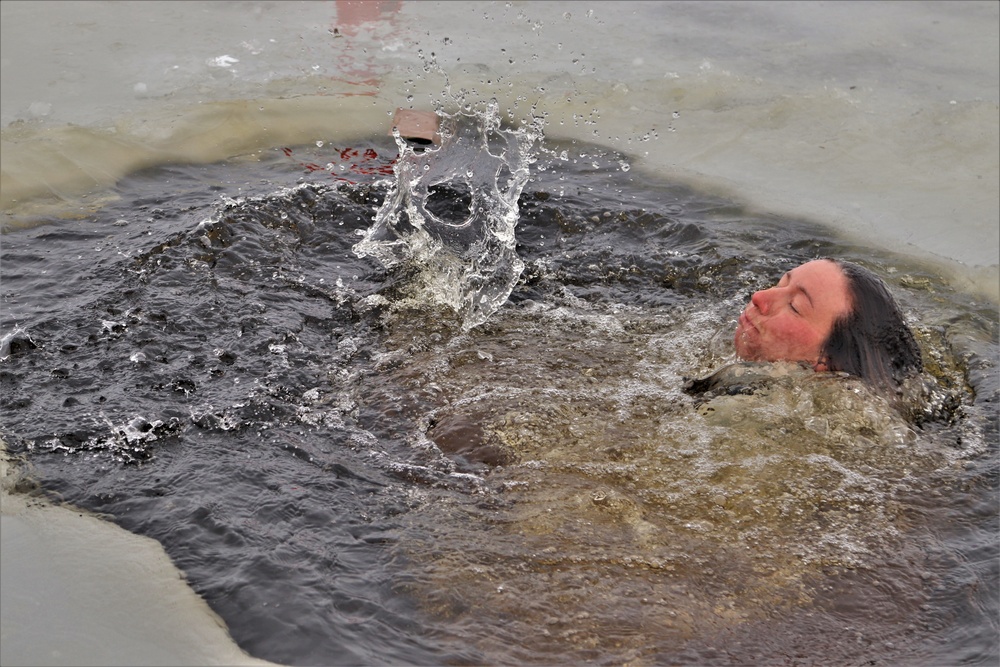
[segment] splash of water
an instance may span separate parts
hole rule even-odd
[[[529,177],[529,166],[534,160],[532,148],[541,135],[540,122],[530,122],[517,129],[501,127],[498,103],[494,100],[480,110],[469,108],[451,115],[442,112],[442,146],[418,151],[395,133],[400,156],[395,168],[395,183],[377,213],[374,223],[352,249],[360,257],[373,256],[389,269],[407,265],[418,270],[419,279],[414,286],[417,302],[447,305],[460,317],[462,328],[468,330],[486,321],[507,300],[525,265],[515,251],[515,229],[519,216],[518,199]]]

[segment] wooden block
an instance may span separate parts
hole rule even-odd
[[[439,132],[440,118],[436,113],[425,111],[419,111],[397,108],[389,132],[391,136],[393,128],[398,129],[400,136],[404,139],[419,146],[440,145],[441,139]]]

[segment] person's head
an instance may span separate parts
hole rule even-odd
[[[892,387],[922,368],[920,351],[898,307],[884,282],[873,273],[857,265],[830,259],[821,259],[808,262],[787,272],[775,287],[754,293],[749,304],[741,315],[734,339],[737,355],[749,361],[785,361],[806,362],[817,370],[844,371],[879,387]]]

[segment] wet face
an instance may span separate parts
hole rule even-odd
[[[802,265],[786,273],[774,287],[754,293],[740,317],[734,340],[737,355],[743,359],[753,361],[801,361],[810,363],[818,370],[825,370],[820,353],[836,321],[850,311],[851,305],[847,279],[838,265],[830,260],[815,260]]]

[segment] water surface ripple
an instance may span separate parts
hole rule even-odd
[[[421,267],[405,263],[390,268],[354,252],[390,189],[384,169],[361,174],[318,168],[343,154],[329,147],[292,147],[256,162],[156,168],[124,179],[110,202],[86,220],[53,219],[3,235],[2,436],[46,495],[100,513],[130,531],[156,538],[249,654],[294,665],[367,664],[990,664],[998,656],[997,417],[997,310],[954,289],[921,263],[847,242],[809,223],[750,213],[722,199],[623,173],[617,155],[579,145],[542,151],[520,196],[515,249],[524,268],[505,305],[471,329],[445,305],[427,299]],[[792,266],[822,255],[866,264],[887,278],[913,323],[928,362],[926,402],[897,409],[855,381],[783,368],[730,367],[713,394],[685,394],[684,381],[730,365],[732,322],[749,295]],[[429,206],[441,217],[468,211],[462,192],[442,183]],[[351,149],[392,156],[396,148],[388,138]]]

